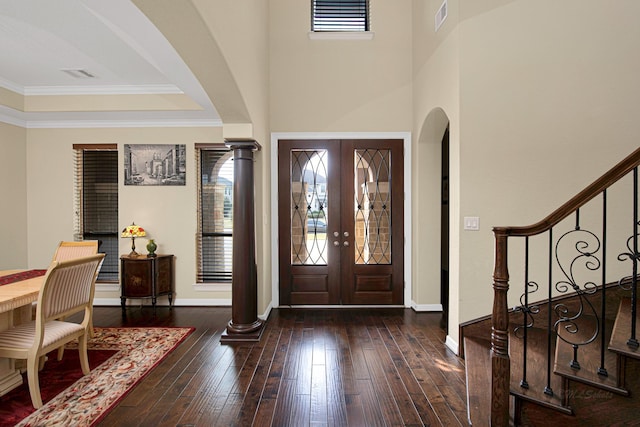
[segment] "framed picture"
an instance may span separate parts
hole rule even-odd
[[[124,144],[124,184],[143,186],[152,185],[156,186],[161,185],[180,185],[184,186],[186,182],[186,145],[182,144]]]

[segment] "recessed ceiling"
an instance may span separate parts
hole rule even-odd
[[[193,74],[168,42],[139,9],[128,0],[0,0],[0,86],[25,96],[44,95],[113,95],[184,94],[200,106],[203,110],[180,111],[84,111],[24,112],[0,105],[0,120],[8,122],[14,121],[27,127],[54,126],[55,122],[62,126],[75,126],[107,124],[117,126],[120,121],[123,126],[159,123],[169,125],[220,125],[220,120],[212,103]]]

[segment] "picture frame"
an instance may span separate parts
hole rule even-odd
[[[124,185],[147,186],[182,186],[186,185],[186,144],[124,144]]]

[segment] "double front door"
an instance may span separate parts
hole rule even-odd
[[[278,193],[280,305],[332,305],[347,304],[370,305],[403,305],[403,245],[404,241],[403,222],[403,140],[279,140]]]

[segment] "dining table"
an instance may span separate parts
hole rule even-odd
[[[8,329],[17,324],[30,321],[32,314],[32,303],[37,301],[46,270],[0,270],[0,331]],[[20,369],[16,368],[15,359],[7,358],[0,358],[0,397],[22,384],[23,380]]]

